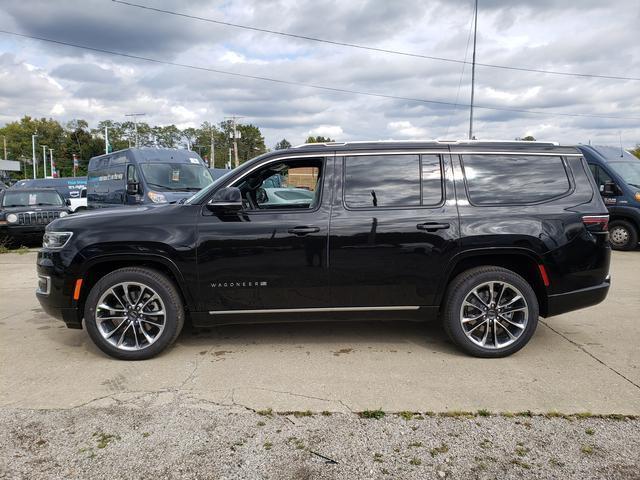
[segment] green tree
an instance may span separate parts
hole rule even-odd
[[[534,137],[530,135],[520,138],[521,141],[536,141],[535,137]]]
[[[634,150],[631,150],[631,153],[637,157],[640,158],[640,143],[639,146],[638,144]]]
[[[328,137],[320,136],[308,136],[306,142],[304,143],[329,143],[334,142],[336,141]]]
[[[283,139],[275,145],[275,150],[279,150],[291,148],[292,147],[291,143],[287,140],[285,139]]]

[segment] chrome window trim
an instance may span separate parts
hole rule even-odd
[[[330,312],[384,311],[395,311],[418,310],[421,306],[390,306],[368,307],[363,306],[361,307],[333,307],[311,308],[276,309],[237,310],[221,310],[209,311],[209,314],[214,315],[239,314],[253,314],[276,313],[307,313]]]

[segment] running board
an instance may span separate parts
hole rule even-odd
[[[316,308],[277,309],[238,310],[213,311],[209,311],[209,315],[247,314],[259,314],[282,313],[311,313],[334,312],[346,312],[369,311],[395,311],[420,310],[420,306],[381,306],[379,307],[338,307]]]

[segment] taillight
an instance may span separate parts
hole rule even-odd
[[[586,215],[582,217],[582,220],[587,229],[588,230],[594,232],[604,232],[608,231],[609,215]]]

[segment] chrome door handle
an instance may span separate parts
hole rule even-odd
[[[449,223],[446,223],[426,222],[426,223],[417,224],[417,229],[422,230],[429,232],[434,232],[438,230],[447,229],[451,228]]]
[[[313,233],[316,233],[320,231],[320,227],[310,226],[300,226],[288,230],[288,233],[293,234],[298,236],[302,236]]]

